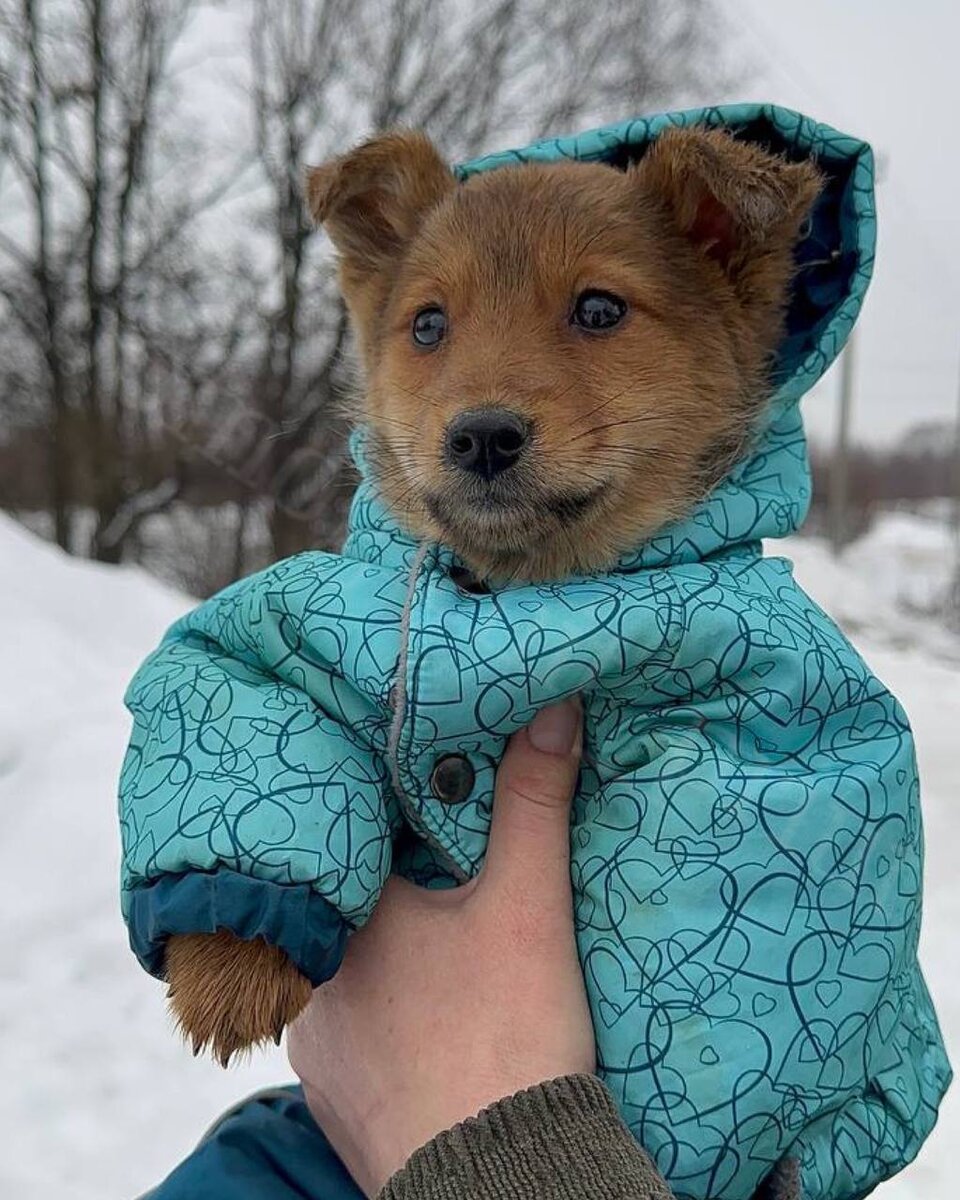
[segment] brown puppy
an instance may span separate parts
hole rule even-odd
[[[339,253],[341,287],[356,331],[366,385],[357,418],[368,428],[371,460],[384,498],[411,533],[452,545],[477,573],[496,579],[545,579],[612,565],[617,556],[689,510],[745,453],[769,392],[767,369],[780,337],[798,235],[821,184],[812,164],[787,162],[717,131],[671,129],[625,172],[598,163],[531,164],[481,173],[459,185],[426,137],[412,132],[382,136],[309,174],[308,197],[312,213],[327,229]],[[261,942],[245,943],[224,932],[171,939],[166,962],[174,1011],[196,1049],[209,1042],[218,1058],[278,1033],[304,1007],[310,987],[283,954]]]
[[[340,251],[341,282],[359,340],[367,384],[360,416],[371,432],[372,458],[383,492],[396,514],[414,533],[452,544],[480,573],[534,580],[605,566],[690,506],[724,475],[741,454],[766,395],[765,369],[779,338],[797,232],[820,186],[812,165],[786,163],[717,131],[670,130],[626,173],[598,164],[529,165],[479,174],[459,186],[428,141],[414,133],[382,138],[310,174],[309,203]]]

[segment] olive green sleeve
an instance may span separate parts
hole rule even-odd
[[[476,1116],[441,1134],[413,1154],[404,1167],[389,1180],[377,1200],[672,1200],[672,1193],[650,1159],[625,1127],[605,1086],[591,1075],[571,1075],[533,1087],[496,1103]]]

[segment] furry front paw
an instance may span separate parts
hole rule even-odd
[[[260,938],[244,941],[224,929],[215,933],[171,936],[165,953],[169,1003],[181,1033],[192,1043],[194,1054],[209,1046],[214,1057],[226,1068],[232,1055],[272,1039],[279,1044],[283,1028],[296,1018],[309,1001],[313,987],[283,951]]]

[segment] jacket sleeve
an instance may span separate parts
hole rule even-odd
[[[391,866],[391,836],[398,819],[385,758],[386,710],[356,678],[364,673],[385,692],[391,675],[393,610],[374,609],[351,615],[349,599],[371,568],[325,554],[305,554],[230,587],[176,623],[134,678],[126,698],[134,723],[120,781],[123,909],[134,951],[149,972],[162,975],[164,943],[170,934],[228,929],[245,939],[260,936],[284,949],[315,985],[330,977],[340,964],[347,931],[368,917]]]

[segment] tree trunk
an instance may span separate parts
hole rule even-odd
[[[50,383],[50,496],[55,540],[62,549],[70,552],[72,536],[70,499],[72,491],[69,448],[67,444],[67,402],[66,377],[60,354],[58,329],[59,311],[57,288],[52,276],[50,259],[49,154],[46,136],[46,100],[42,94],[45,84],[42,66],[38,22],[35,0],[24,0],[22,11],[30,66],[29,106],[32,131],[33,184],[37,228],[36,277],[42,300],[44,355]]]

